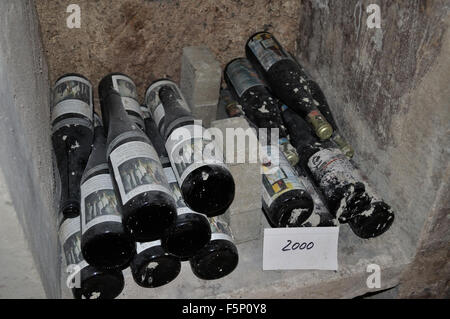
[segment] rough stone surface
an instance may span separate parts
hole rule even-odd
[[[262,226],[261,222],[262,218],[265,218],[261,208],[248,211],[242,211],[231,213],[229,215],[229,224],[232,230],[234,238],[234,242],[238,244],[254,240],[260,239],[262,232]]]
[[[369,29],[366,24],[368,16],[366,9],[372,1],[351,0],[344,3],[334,1],[302,0],[301,4],[297,54],[299,60],[323,88],[343,133],[350,140],[356,151],[355,161],[368,176],[378,192],[397,212],[395,225],[402,228],[413,245],[421,247],[411,268],[411,278],[404,277],[406,290],[400,289],[403,296],[413,295],[442,296],[448,288],[448,256],[448,234],[448,210],[443,198],[438,199],[438,191],[448,182],[449,132],[450,70],[449,2],[444,0],[379,2],[382,20],[380,29]],[[432,282],[435,286],[426,291],[424,287]],[[413,288],[416,284],[423,287],[417,291]],[[426,235],[428,231],[436,230],[434,235]],[[427,241],[434,242],[429,248]]]
[[[194,116],[198,119],[202,119],[204,127],[210,127],[211,122],[216,119],[222,75],[222,71],[221,66],[211,51],[206,46],[184,47],[183,52],[181,70],[180,88],[190,107]]]
[[[261,165],[258,156],[253,157],[257,162],[251,162],[252,156],[258,154],[258,148],[257,144],[251,144],[250,140],[258,141],[253,131],[247,131],[253,138],[240,139],[244,142],[240,143],[236,137],[233,142],[231,140],[235,135],[230,134],[234,131],[228,130],[231,133],[227,135],[227,130],[228,129],[241,129],[241,132],[246,132],[249,128],[248,122],[242,118],[228,118],[223,120],[213,121],[212,127],[220,130],[223,137],[223,144],[219,143],[219,147],[224,150],[224,155],[229,168],[234,178],[236,189],[235,198],[230,208],[231,215],[238,214],[242,212],[253,211],[261,208],[262,204],[261,185],[262,181],[261,172]],[[231,145],[234,148],[230,149]]]
[[[0,283],[0,299],[11,298],[45,298],[44,290],[31,253],[28,247],[23,231],[21,227],[8,190],[6,184],[3,173],[0,168],[0,212],[2,220],[0,224]]]
[[[351,298],[379,290],[387,289],[398,285],[401,272],[407,264],[409,259],[403,249],[408,249],[400,239],[405,236],[399,228],[378,238],[365,240],[356,237],[347,226],[341,226],[340,233],[338,258],[339,262],[339,271],[262,271],[262,239],[251,241],[237,245],[239,253],[239,265],[233,273],[222,279],[211,281],[204,281],[196,278],[193,274],[188,263],[184,263],[179,277],[167,285],[159,288],[145,290],[132,283],[132,278],[128,269],[124,273],[128,283],[120,298],[162,298],[265,298]],[[381,286],[378,290],[368,288],[366,282],[370,273],[366,271],[369,264],[378,264],[381,269]]]
[[[51,0],[35,0],[41,23],[43,39],[49,63],[51,83],[65,72],[78,72],[88,77],[96,87],[100,78],[109,72],[116,71],[126,73],[136,81],[141,97],[151,81],[163,77],[170,77],[177,81],[179,80],[182,47],[206,44],[218,58],[223,66],[234,57],[244,55],[244,45],[250,35],[262,29],[275,30],[284,41],[288,49],[294,50],[298,24],[299,1],[295,0],[278,1],[266,0],[213,0],[191,1],[165,0],[158,1],[136,0],[111,1],[107,0],[80,0],[75,2],[81,7],[81,29],[69,29],[65,23],[69,14],[65,12],[70,2]]]
[[[0,162],[18,219],[28,242],[46,293],[48,297],[60,297],[60,286],[59,277],[55,275],[60,271],[56,223],[52,158],[50,134],[50,116],[48,74],[47,66],[41,43],[37,15],[32,0],[0,1],[0,74],[0,100],[2,105],[0,109]],[[1,267],[0,274],[7,276],[7,268]],[[27,286],[23,286],[23,296],[28,295]]]

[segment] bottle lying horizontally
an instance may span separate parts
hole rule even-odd
[[[154,146],[158,144],[158,153],[168,182],[176,201],[177,211],[177,217],[174,222],[163,234],[161,240],[162,246],[167,252],[180,258],[186,260],[193,256],[197,251],[203,247],[210,241],[211,235],[210,225],[206,216],[202,214],[195,212],[188,208],[182,197],[179,186],[169,160],[167,152],[163,145],[163,140],[159,133],[155,123],[151,118],[145,119],[147,133]]]
[[[296,151],[288,141],[286,129],[283,124],[279,108],[280,101],[274,97],[268,90],[267,86],[257,74],[255,70],[246,58],[236,58],[228,63],[224,71],[224,77],[228,87],[241,107],[244,114],[249,121],[258,127],[268,129],[267,140],[267,144],[273,144],[270,140],[272,130],[278,130],[278,134],[275,134],[281,149],[291,165],[294,166],[298,163],[298,156]],[[227,113],[233,112],[231,108],[227,105]],[[224,92],[223,94],[224,98],[228,98]],[[237,116],[233,113],[232,116]]]
[[[266,155],[262,162],[262,181],[263,209],[272,227],[298,227],[311,216],[314,204],[312,199],[299,177],[284,155],[279,149],[277,138],[266,138],[262,135],[258,134],[261,149]],[[230,89],[235,95],[250,122],[260,128],[266,128],[272,131],[281,127],[281,121],[279,107],[280,102],[268,92],[265,86],[246,59],[235,59],[226,66],[224,76]]]
[[[81,237],[80,218],[64,218],[59,229],[59,236],[68,275],[66,281],[67,287],[71,289],[75,299],[112,299],[117,297],[122,291],[124,287],[124,278],[121,270],[101,270],[88,264],[83,258],[80,245]]]
[[[91,84],[85,77],[75,74],[66,74],[57,80],[53,89],[52,104],[53,106],[51,110],[52,118],[52,142],[57,169],[57,174],[56,181],[60,192],[59,201],[59,211],[67,217],[75,217],[80,215],[80,184],[81,176],[85,168],[91,150],[93,138],[93,109],[92,88]]]
[[[213,280],[225,277],[235,270],[239,261],[239,256],[237,248],[233,242],[233,235],[226,218],[228,213],[228,211],[225,215],[209,218],[211,230],[211,241],[190,259],[190,265],[193,272],[198,278],[205,280]]]
[[[179,275],[181,268],[181,263],[179,258],[169,254],[162,248],[160,239],[152,242],[142,243],[137,243],[137,252],[130,265],[131,272],[134,280],[139,286],[146,288],[156,288],[167,284],[175,279]]]
[[[135,252],[136,245],[124,228],[112,182],[107,160],[106,155],[106,136],[100,119],[97,114],[94,114],[94,123],[95,123],[93,148],[81,181],[81,225],[82,233],[81,246],[84,259],[91,265],[100,269],[123,269],[127,267]]]
[[[296,112],[308,121],[314,129],[315,133],[320,139],[325,140],[330,138],[333,132],[332,127],[314,104],[312,97],[306,85],[306,75],[299,64],[287,53],[273,35],[267,32],[258,32],[250,37],[246,44],[245,48],[247,57],[268,82],[275,95]]]
[[[319,142],[303,119],[287,107],[283,105],[282,112],[285,123],[289,130],[292,144],[296,147],[300,156],[300,162],[304,169],[309,170],[327,201],[327,205],[331,213],[342,223],[349,222],[356,235],[365,238],[376,237],[388,230],[394,220],[394,215],[388,204],[382,204],[367,192],[366,184],[358,171],[348,159],[332,141]]]
[[[344,138],[340,133],[326,98],[322,90],[318,84],[313,80],[310,77],[306,79],[307,86],[310,92],[313,99],[313,103],[316,105],[323,115],[333,128],[333,134],[331,138],[341,150],[348,158],[352,158],[354,154],[354,150],[352,147]]]
[[[101,81],[99,88],[99,93],[102,110],[102,114],[106,114],[109,121],[109,129],[107,137],[107,156],[114,187],[122,216],[123,224],[134,240],[140,242],[154,241],[161,238],[162,234],[174,221],[176,217],[176,206],[157,154],[148,137],[129,118],[123,106],[120,94],[109,86],[108,82]]]
[[[166,149],[174,172],[181,190],[183,198],[188,207],[194,211],[204,214],[209,217],[223,214],[232,203],[235,193],[235,184],[232,176],[224,162],[222,151],[218,149],[217,145],[204,129],[199,122],[195,121],[188,106],[177,85],[169,80],[158,80],[147,89],[145,101],[160,132],[165,141]]]
[[[140,129],[145,130],[144,120],[144,116],[141,109],[140,105],[136,86],[132,79],[128,76],[122,73],[112,73],[102,78],[102,86],[103,86],[115,89],[121,96],[123,105],[128,115],[132,122],[139,126]],[[107,123],[109,123],[109,119],[107,114],[103,115],[105,124],[106,131],[108,131]]]

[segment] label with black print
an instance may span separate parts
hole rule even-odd
[[[129,78],[125,76],[121,75],[113,75],[112,78],[113,88],[120,93],[125,110],[134,112],[138,114],[143,118],[144,118],[141,108],[140,104],[138,102],[138,96],[136,87],[133,81]]]
[[[181,215],[189,213],[194,214],[200,214],[198,213],[193,211],[188,207],[187,206],[182,196],[177,180],[173,171],[172,167],[165,167],[164,170],[165,175],[169,184],[170,189],[172,192],[174,196],[175,202],[176,200],[177,214]]]
[[[179,185],[182,185],[187,176],[193,171],[198,168],[210,164],[219,165],[225,167],[227,166],[223,162],[223,154],[218,144],[209,136],[203,134],[204,130],[202,126],[193,124],[195,125],[188,125],[175,129],[166,141],[166,147],[173,170]],[[208,175],[203,177],[207,179]]]
[[[208,219],[210,223],[211,233],[211,241],[216,240],[227,240],[232,242],[234,241],[234,237],[232,233],[232,231],[229,225],[225,220],[224,215],[213,217]],[[229,214],[229,212],[228,212],[224,214]]]
[[[113,169],[115,179],[117,183],[122,202],[122,204],[126,204],[129,200],[138,195],[145,192],[156,191],[160,191],[172,195],[169,189],[162,167],[155,149],[149,144],[145,142],[133,141],[121,145],[111,152],[109,156]]]
[[[80,265],[84,260],[81,250],[81,237],[80,222],[80,218],[71,218],[64,221],[60,227],[59,231],[59,235],[61,246],[62,244],[63,255],[67,266],[72,265]]]
[[[228,77],[232,83],[235,90],[239,97],[240,97],[250,88],[257,86],[263,86],[265,85],[261,79],[258,76],[250,64],[249,60],[243,59],[237,59],[229,64],[226,71]]]
[[[306,191],[306,188],[301,181],[299,177],[278,147],[273,145],[271,146],[264,146],[262,150],[266,156],[266,158],[263,162],[262,166],[263,180],[263,188],[262,193],[264,202],[269,208],[275,200],[284,193],[294,190],[301,190]]]
[[[93,119],[92,85],[85,79],[75,76],[61,78],[55,85],[53,91],[53,96],[52,123],[59,117],[66,114],[80,114],[92,121]]]
[[[274,39],[270,34],[266,33],[261,33],[253,37],[248,43],[248,45],[253,53],[261,64],[265,71],[267,71],[276,63],[282,60],[290,60],[291,58],[283,49]]]
[[[345,180],[349,182],[349,183],[356,182],[357,174],[355,169],[351,163],[345,155],[338,149],[324,149],[311,156],[308,162],[308,166],[311,171],[316,179],[320,184],[326,183],[328,179],[335,177],[341,180]]]
[[[82,234],[95,225],[105,222],[116,222],[121,223],[122,221],[115,193],[113,187],[111,177],[109,174],[100,174],[90,178],[81,184],[81,224]]]
[[[138,242],[136,244],[136,250],[137,254],[138,254],[149,248],[161,246],[161,242],[160,240],[156,240],[156,241],[142,243]]]

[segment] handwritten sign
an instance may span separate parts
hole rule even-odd
[[[337,270],[338,266],[337,253],[338,247],[339,227],[312,227],[308,228],[273,228],[264,230],[263,266],[263,270],[328,270]]]

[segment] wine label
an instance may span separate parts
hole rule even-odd
[[[136,245],[136,251],[138,255],[140,253],[147,249],[154,247],[161,246],[161,242],[160,240],[156,240],[156,241],[141,243],[137,242]]]
[[[193,171],[198,168],[210,164],[219,165],[225,167],[227,166],[223,162],[223,153],[213,139],[209,138],[203,134],[204,129],[201,125],[188,125],[175,129],[166,141],[166,147],[173,170],[179,185],[182,185],[187,176]]]
[[[248,60],[246,59],[237,59],[230,63],[227,67],[226,72],[229,78],[232,83],[235,90],[239,97],[250,88],[257,86],[263,86],[265,85],[261,79],[258,76]]]
[[[60,227],[59,232],[60,241],[62,246],[63,254],[65,262],[67,266],[72,265],[79,265],[83,264],[84,259],[82,255],[81,248],[81,242],[80,219],[78,218],[74,218],[70,219],[66,219]]]
[[[70,114],[77,114],[82,115],[92,121],[93,117],[92,113],[93,111],[91,106],[87,104],[82,101],[76,100],[64,100],[59,103],[53,108],[52,113],[52,117],[51,119],[52,123],[58,118],[63,115]]]
[[[57,81],[53,89],[53,98],[52,105],[54,106],[52,110],[52,123],[59,117],[66,114],[79,114],[84,116],[91,121],[93,120],[93,110],[92,89],[92,85],[87,80],[77,76],[67,76]]]
[[[116,222],[121,223],[122,221],[116,197],[114,191],[110,174],[102,174],[94,176],[81,184],[81,224],[82,234],[95,225],[105,222]]]
[[[128,77],[123,75],[113,75],[112,78],[113,88],[120,93],[125,110],[134,112],[138,114],[143,118],[144,116],[141,109],[140,105],[138,102],[138,96],[136,86],[132,80]]]
[[[270,33],[262,33],[254,36],[248,43],[249,47],[260,63],[266,72],[276,63],[282,60],[287,60],[292,59],[277,42]]]
[[[294,190],[300,190],[307,191],[301,180],[278,147],[274,146],[265,146],[262,151],[266,153],[268,160],[262,165],[263,181],[263,191],[262,189],[263,201],[269,208],[275,200],[284,193]]]
[[[234,237],[232,233],[232,231],[228,223],[224,220],[223,215],[219,216],[218,216],[210,218],[209,219],[211,230],[211,241],[214,240],[227,240],[232,242],[234,241]]]
[[[142,106],[141,104],[141,109],[143,116],[144,119],[146,119],[150,117],[150,113],[148,108],[146,106]]]
[[[176,178],[172,168],[167,166],[164,170],[165,175],[169,184],[170,189],[172,192],[174,196],[175,202],[176,200],[177,214],[179,215],[188,214],[186,213],[196,214],[200,214],[188,208],[183,198]]]
[[[338,149],[324,149],[311,156],[308,162],[308,166],[315,178],[321,186],[327,186],[328,183],[333,181],[338,183],[338,180],[344,180],[350,183],[357,182],[357,172],[346,156]]]
[[[113,169],[115,179],[117,183],[122,202],[124,204],[134,197],[142,193],[152,191],[159,191],[164,192],[172,196],[160,162],[157,154],[153,146],[145,142],[133,141],[121,145],[111,152],[109,156]]]
[[[164,86],[168,86],[172,88],[176,92],[178,101],[179,99],[179,105],[180,105],[190,112],[190,109],[181,92],[178,86],[174,82],[167,80],[160,80],[151,85],[148,89],[146,93],[145,99],[145,103],[148,107],[152,116],[152,117],[159,129],[165,116],[164,108],[159,98],[159,90]]]

